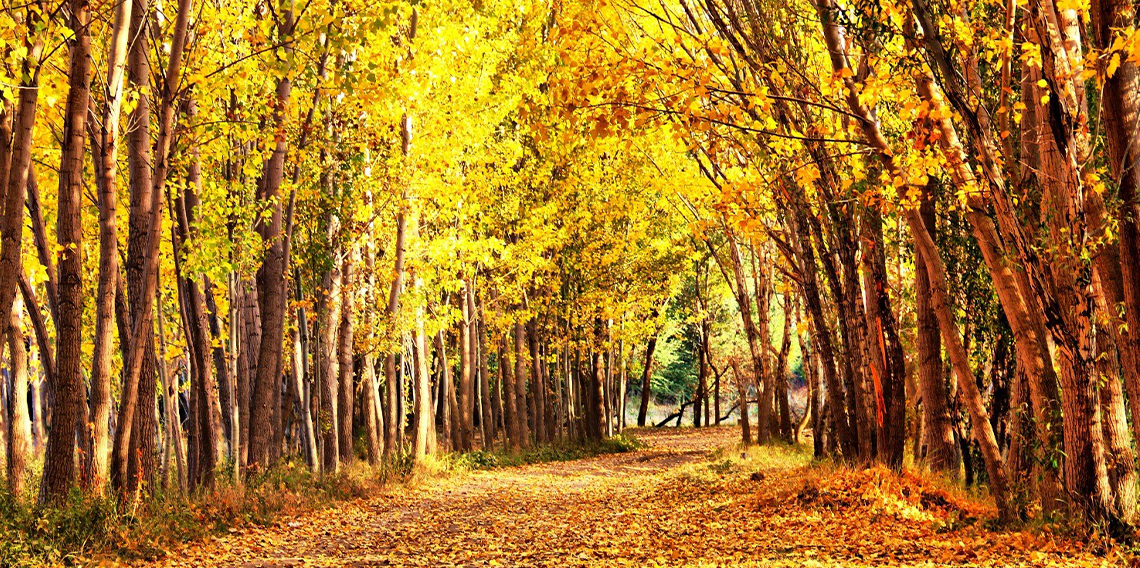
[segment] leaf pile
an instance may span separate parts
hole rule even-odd
[[[990,511],[976,503],[953,495],[909,471],[901,475],[896,474],[887,468],[880,465],[870,469],[860,470],[841,470],[826,476],[806,478],[796,498],[800,505],[821,508],[827,508],[847,514],[855,513],[890,517],[898,521],[929,522],[973,522]]]

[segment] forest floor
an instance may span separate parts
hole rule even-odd
[[[724,428],[642,430],[634,434],[649,445],[645,450],[572,461],[455,474],[386,490],[375,496],[280,520],[270,527],[253,527],[175,550],[155,566],[234,566],[243,567],[334,566],[775,566],[1128,566],[1130,559],[1114,549],[1095,551],[1096,545],[1057,536],[1040,527],[1021,531],[988,529],[991,512],[979,499],[939,488],[937,483],[906,474],[900,476],[882,469],[858,471],[807,466],[807,455],[794,448],[768,447],[742,452],[735,448],[738,429]]]

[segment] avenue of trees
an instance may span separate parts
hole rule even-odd
[[[676,403],[694,425],[739,422],[744,443],[809,440],[815,454],[855,466],[919,464],[989,490],[1002,520],[1061,514],[1125,535],[1138,512],[1135,440],[1140,438],[1140,197],[1140,48],[1133,0],[792,0],[582,0],[557,2],[496,0],[177,0],[31,0],[0,9],[0,278],[2,453],[8,491],[51,506],[76,489],[137,500],[160,486],[202,492],[229,475],[234,483],[294,458],[321,475],[401,457],[603,438],[631,424],[646,425],[654,377],[689,383]],[[806,403],[793,400],[792,370],[805,383]]]

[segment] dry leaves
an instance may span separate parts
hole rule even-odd
[[[989,531],[984,521],[991,512],[968,499],[949,494],[914,476],[899,477],[886,470],[849,471],[815,470],[804,467],[802,455],[776,448],[710,454],[708,448],[732,446],[738,433],[734,428],[654,430],[639,435],[653,446],[649,450],[576,461],[457,475],[412,488],[397,487],[375,497],[345,504],[266,528],[254,528],[175,553],[156,566],[609,566],[1117,566],[1122,558],[1084,553],[1076,543],[1045,534]]]

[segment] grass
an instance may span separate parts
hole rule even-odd
[[[569,461],[587,458],[605,454],[622,453],[640,449],[646,446],[636,438],[627,434],[620,434],[596,442],[574,443],[559,442],[552,444],[536,446],[514,452],[507,450],[479,450],[467,453],[453,455],[453,462],[458,469],[485,470],[541,463]]]
[[[158,490],[145,499],[125,504],[115,499],[74,490],[63,504],[55,507],[36,506],[32,495],[15,496],[0,490],[0,568],[83,565],[95,557],[150,559],[161,557],[175,544],[197,541],[241,526],[270,524],[284,514],[294,514],[376,494],[381,488],[394,484],[410,484],[460,471],[491,469],[546,462],[565,461],[638,449],[644,444],[625,434],[597,442],[578,444],[564,443],[536,446],[517,452],[497,450],[435,456],[418,465],[411,456],[403,453],[374,468],[363,460],[335,475],[312,474],[303,462],[286,461],[237,485],[229,481],[229,476],[220,473],[217,486],[207,491],[188,496],[176,491]]]

